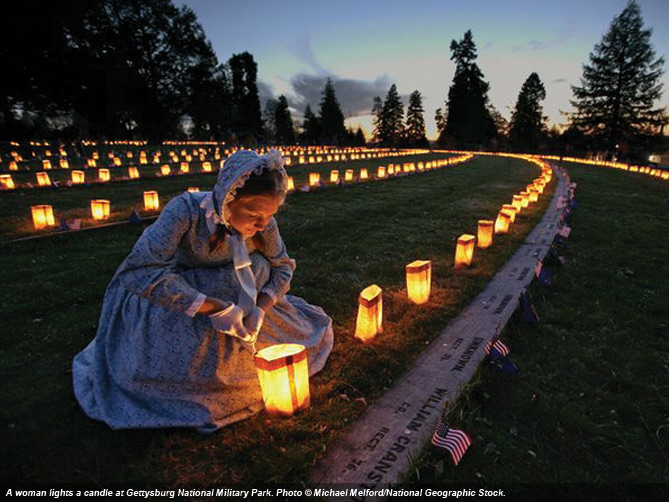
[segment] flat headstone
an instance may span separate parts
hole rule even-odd
[[[420,355],[411,369],[400,378],[390,390],[369,406],[348,432],[328,449],[311,474],[311,482],[329,484],[347,484],[347,496],[338,498],[344,500],[372,500],[366,494],[395,484],[407,472],[411,462],[430,440],[446,400],[454,401],[473,375],[478,365],[485,357],[484,348],[499,330],[505,326],[517,306],[521,292],[533,279],[536,262],[546,255],[558,230],[559,214],[558,199],[566,194],[567,187],[562,174],[556,171],[557,186],[550,204],[541,220],[516,252],[468,307],[464,309]]]

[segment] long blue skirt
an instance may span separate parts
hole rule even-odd
[[[107,289],[96,337],[73,361],[74,393],[87,416],[103,421],[113,428],[193,427],[206,431],[214,430],[257,413],[263,406],[259,384],[251,355],[237,338],[214,331],[208,317],[199,314],[192,318],[182,313],[172,311],[127,291],[114,278]],[[285,295],[267,313],[256,344],[257,349],[280,343],[298,343],[307,347],[309,370],[311,376],[322,369],[333,345],[332,321],[322,309],[294,296]],[[194,288],[208,296],[235,302],[239,292],[239,286],[231,264],[220,268],[187,269],[179,272]],[[250,255],[258,292],[269,279],[269,262],[257,252]]]

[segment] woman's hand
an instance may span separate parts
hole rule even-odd
[[[256,340],[263,323],[265,315],[265,311],[261,307],[256,306],[250,314],[244,318],[244,326],[247,330],[253,337],[253,341]]]
[[[244,313],[242,309],[233,304],[227,308],[218,312],[209,315],[214,329],[239,338],[243,341],[253,343],[257,337],[257,332],[255,335],[249,332],[244,325]]]

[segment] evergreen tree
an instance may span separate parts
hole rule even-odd
[[[262,114],[264,138],[265,142],[270,144],[277,141],[277,136],[276,113],[279,104],[277,100],[271,98],[266,101]]]
[[[540,102],[544,100],[546,96],[545,88],[537,73],[533,72],[525,81],[519,93],[515,107],[510,122],[509,139],[511,146],[515,151],[530,152],[536,152],[539,144],[544,134],[544,118],[542,114],[542,107]]]
[[[591,136],[599,147],[612,155],[623,141],[628,144],[641,134],[650,132],[653,127],[660,127],[668,122],[665,108],[656,108],[654,104],[662,95],[662,84],[660,80],[663,73],[664,57],[657,58],[650,41],[651,30],[644,30],[639,5],[631,0],[619,16],[615,17],[608,31],[589,55],[589,64],[584,64],[580,86],[571,86],[575,97],[571,103],[577,110],[572,116],[572,124]]]
[[[496,151],[506,148],[505,139],[508,135],[509,127],[509,121],[505,119],[499,111],[490,103],[487,106],[488,111],[493,121],[497,134],[490,142],[490,147],[495,151]]]
[[[429,148],[429,143],[426,137],[425,128],[424,112],[422,104],[422,97],[420,91],[416,90],[410,95],[407,111],[406,130],[406,143],[408,147],[423,148]]]
[[[277,143],[284,145],[291,145],[295,143],[295,135],[291,116],[286,97],[282,94],[278,99],[277,105],[274,114],[274,122],[276,130],[276,135],[275,139]]]
[[[169,0],[147,0],[143,2],[128,2],[121,0],[63,0],[54,5],[32,0],[26,0],[17,4],[1,32],[0,56],[4,67],[13,70],[0,72],[0,112],[5,119],[3,136],[12,137],[14,111],[21,110],[37,117],[36,124],[57,118],[59,123],[70,123],[71,134],[89,137],[126,138],[134,136],[154,140],[177,137],[183,115],[190,115],[197,130],[208,132],[227,118],[216,109],[227,105],[227,79],[193,12],[187,6],[177,7]]]
[[[438,137],[441,136],[446,124],[446,118],[443,113],[442,108],[438,108],[435,112],[435,116],[434,118],[436,125],[438,136]]]
[[[355,146],[365,146],[366,144],[366,139],[361,127],[359,126],[356,133],[355,138]]]
[[[344,116],[336,96],[333,84],[330,78],[328,78],[323,92],[323,96],[320,105],[319,119],[321,130],[321,134],[320,141],[324,144],[338,145],[346,142],[346,129],[344,125]]]
[[[381,120],[379,126],[379,135],[382,146],[399,147],[403,141],[404,137],[404,127],[403,123],[404,109],[395,84],[392,84],[385,99],[381,113]]]
[[[321,130],[319,121],[312,111],[309,104],[307,104],[304,113],[303,131],[302,136],[304,144],[312,145],[316,144],[319,140],[321,134]]]
[[[343,144],[347,145],[348,146],[355,146],[356,142],[356,134],[353,130],[352,128],[348,127],[347,126],[346,131],[345,139]]]
[[[234,54],[229,61],[232,78],[233,129],[241,138],[243,143],[250,144],[263,138],[261,108],[258,94],[257,79],[257,65],[251,53],[246,52],[239,54]]]
[[[438,141],[441,146],[452,146],[468,148],[475,148],[486,145],[497,135],[494,122],[487,107],[489,84],[484,81],[482,72],[475,62],[477,56],[471,30],[468,30],[460,42],[452,41],[451,46],[452,55],[451,59],[455,61],[456,69],[453,81],[448,93],[446,123]]]
[[[373,124],[372,143],[376,145],[380,144],[381,140],[380,133],[380,129],[382,126],[383,119],[382,118],[382,114],[383,106],[381,98],[379,96],[375,96],[373,102],[372,112],[373,120]]]

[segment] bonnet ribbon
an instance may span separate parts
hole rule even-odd
[[[251,313],[256,304],[257,296],[257,292],[255,284],[255,277],[251,268],[251,261],[249,257],[244,238],[238,232],[234,232],[229,236],[231,251],[232,249],[234,267],[237,278],[241,287],[240,290],[237,304],[244,312],[245,316]]]

